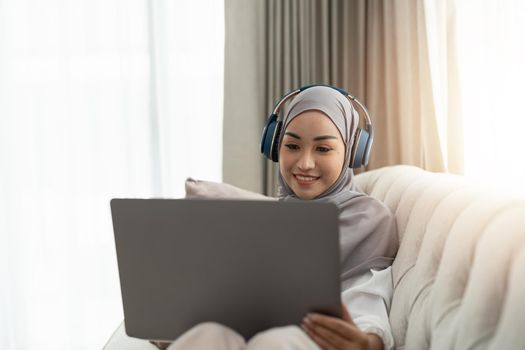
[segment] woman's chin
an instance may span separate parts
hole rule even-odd
[[[309,200],[313,199],[319,195],[318,191],[306,191],[302,189],[298,188],[300,189],[292,189],[298,198],[304,200]]]

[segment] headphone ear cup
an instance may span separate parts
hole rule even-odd
[[[372,130],[370,125],[370,129],[369,129],[365,131],[367,134],[367,144],[366,144],[364,153],[362,163],[364,166],[368,166],[369,160],[369,158],[371,151],[373,143],[373,128]]]
[[[264,127],[261,142],[261,153],[269,159],[276,161],[274,158],[274,143],[279,141],[275,134],[280,131],[280,124],[282,123],[277,121],[277,115],[272,114],[268,120],[266,126]]]
[[[366,166],[368,162],[368,158],[370,149],[368,146],[369,142],[369,134],[366,130],[359,128],[357,131],[354,145],[353,150],[350,167],[354,168],[358,168],[364,165]]]
[[[281,134],[282,126],[282,122],[278,120],[276,127],[275,126],[274,137],[272,142],[271,153],[271,160],[275,162],[278,162],[279,158],[279,142]]]

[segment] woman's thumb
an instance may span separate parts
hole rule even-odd
[[[342,319],[348,322],[353,324],[353,321],[349,313],[347,308],[344,303],[341,304],[342,312]]]

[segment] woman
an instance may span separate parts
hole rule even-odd
[[[272,329],[257,335],[246,344],[242,338],[232,330],[220,325],[207,323],[194,327],[169,346],[168,350],[200,348],[235,349],[392,349],[393,341],[388,320],[388,310],[392,294],[391,263],[398,249],[396,226],[393,216],[382,203],[360,192],[353,181],[353,151],[358,125],[358,114],[347,97],[339,90],[326,86],[312,86],[304,89],[293,98],[282,122],[282,130],[277,140],[279,168],[279,185],[280,201],[310,200],[334,202],[340,209],[341,270],[343,319],[317,314],[306,315],[300,328],[294,326]]]

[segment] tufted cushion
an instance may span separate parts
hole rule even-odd
[[[397,349],[471,349],[475,348],[504,349],[525,349],[525,336],[521,335],[525,319],[525,257],[525,199],[487,192],[484,188],[469,185],[462,177],[428,172],[409,166],[393,166],[364,173],[357,176],[358,185],[368,194],[385,202],[396,216],[401,245],[393,266],[394,295],[390,312],[390,318]]]

